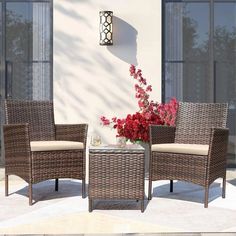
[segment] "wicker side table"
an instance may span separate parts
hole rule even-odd
[[[145,161],[144,152],[144,148],[139,145],[128,145],[124,148],[119,148],[114,145],[107,145],[109,146],[89,147],[89,189],[88,193],[89,203],[89,212],[91,212],[93,208],[93,201],[94,199],[127,200],[129,199],[140,200],[141,204],[141,212],[145,211],[144,210],[144,195]]]

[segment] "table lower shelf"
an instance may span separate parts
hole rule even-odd
[[[118,200],[120,201],[131,200],[133,199],[93,199],[89,198],[89,210],[88,208],[89,212],[92,212],[94,208],[93,203],[94,200]],[[140,207],[142,214],[144,211],[144,199],[134,199],[134,201],[138,201],[136,202],[140,201]]]

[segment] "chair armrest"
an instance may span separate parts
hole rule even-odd
[[[88,124],[57,124],[55,125],[56,129],[56,140],[73,141],[81,142],[85,144],[86,145],[87,138]]]
[[[3,125],[3,131],[4,143],[5,155],[6,169],[8,165],[14,165],[17,169],[23,168],[23,169],[27,166],[31,165],[31,161],[30,154],[31,152],[30,147],[29,128],[28,124],[5,124],[7,125]]]
[[[168,143],[173,143],[175,138],[175,132],[176,128],[172,126],[158,125],[151,125],[149,126],[150,136],[150,144],[153,145],[151,144]]]
[[[209,152],[210,164],[218,163],[223,161],[226,165],[226,159],[228,142],[229,130],[228,128],[211,128],[210,142],[209,147]]]

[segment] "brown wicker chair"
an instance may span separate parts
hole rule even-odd
[[[5,153],[5,195],[8,196],[8,175],[17,175],[26,181],[29,185],[29,205],[32,205],[32,185],[39,182],[50,179],[55,179],[55,190],[58,191],[58,178],[72,178],[82,180],[82,196],[85,197],[86,144],[88,124],[66,125],[54,125],[53,103],[49,101],[27,101],[5,100],[5,112],[6,124],[3,128]]]
[[[170,191],[173,192],[173,180],[181,180],[191,182],[203,186],[205,189],[205,198],[204,207],[208,208],[208,200],[209,186],[219,177],[223,178],[222,198],[225,198],[226,170],[226,159],[228,136],[228,129],[226,128],[227,112],[227,104],[211,103],[180,103],[177,115],[176,127],[162,126],[150,126],[150,146],[151,150],[150,161],[149,188],[148,198],[151,199],[152,181],[161,180],[170,180]]]

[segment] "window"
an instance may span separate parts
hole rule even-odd
[[[218,0],[177,0],[163,0],[163,85],[163,100],[166,101],[175,96],[179,101],[198,102],[227,102],[229,105],[229,112],[228,127],[230,128],[228,166],[236,166],[236,138],[235,134],[236,116],[236,22],[236,1]]]

